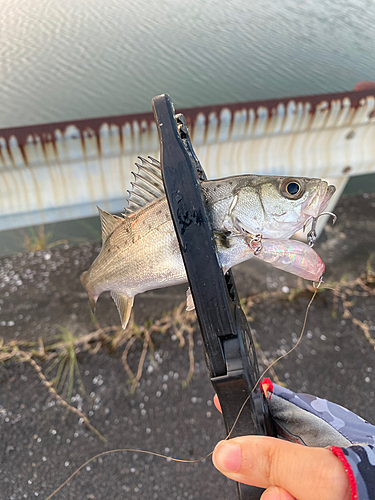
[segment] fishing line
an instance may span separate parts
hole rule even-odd
[[[198,463],[203,461],[210,457],[213,453],[214,449],[204,457],[193,460],[189,460],[179,459],[155,452],[144,450],[129,448],[124,449],[117,449],[104,451],[90,458],[78,468],[56,489],[44,500],[49,500],[76,476],[83,468],[96,459],[109,454],[124,452],[132,452],[145,454],[154,456],[175,462],[184,463]],[[301,342],[305,329],[310,308],[322,281],[320,280],[318,284],[314,286],[314,292],[307,306],[300,335],[295,345],[287,352],[276,359],[265,369],[256,382],[251,392],[243,403],[231,428],[225,440],[229,439],[233,431],[244,408],[263,377],[274,365],[294,351]]]
[[[275,360],[265,369],[256,382],[251,392],[245,400],[241,407],[235,420],[230,431],[225,439],[225,441],[229,439],[245,406],[249,400],[254,391],[257,387],[261,380],[268,371],[277,363],[282,359],[287,356],[295,350],[302,340],[307,321],[308,314],[313,301],[317,293],[319,287],[322,281],[318,281],[320,282],[314,287],[314,292],[306,309],[303,323],[300,335],[296,343],[289,351],[284,354],[280,356]],[[209,454],[211,455],[214,450]]]

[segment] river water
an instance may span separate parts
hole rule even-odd
[[[357,81],[375,79],[375,0],[283,0],[229,1],[215,0],[180,2],[173,0],[38,0],[0,0],[0,127],[5,127],[151,110],[150,100],[155,94],[168,92],[178,108],[217,103],[346,90],[352,89]]]

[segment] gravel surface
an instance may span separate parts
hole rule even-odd
[[[143,376],[136,390],[132,393],[121,359],[123,347],[112,353],[106,349],[78,354],[79,367],[87,395],[74,394],[72,404],[86,413],[92,424],[109,440],[105,445],[72,413],[67,413],[41,382],[32,366],[12,360],[0,366],[0,500],[45,498],[85,461],[96,454],[115,448],[140,448],[184,459],[204,457],[224,435],[222,420],[212,405],[213,390],[207,374],[199,330],[194,333],[195,374],[186,389],[182,384],[189,370],[188,347],[180,347],[177,339],[168,333],[155,335],[155,360],[146,358]],[[67,327],[74,335],[83,335],[95,329],[90,318],[87,297],[79,282],[79,273],[88,268],[99,249],[99,244],[92,244],[0,259],[0,336],[5,340],[36,340],[41,336],[46,346],[60,333],[59,326]],[[318,295],[311,309],[304,339],[295,352],[279,362],[275,369],[280,380],[293,390],[313,393],[348,407],[375,424],[375,352],[361,329],[343,316],[341,304],[332,315],[332,292],[327,291]],[[99,458],[87,465],[54,499],[95,499],[100,500],[149,498],[154,499],[236,499],[235,485],[224,478],[212,466],[210,458],[197,464],[175,463],[149,455],[119,452]],[[285,295],[263,300],[251,309],[251,326],[263,353],[263,359],[271,360],[289,349],[297,339],[311,293],[303,293],[290,301],[288,292],[299,283],[297,279],[261,263],[251,261],[235,268],[235,277],[241,297],[260,292],[283,291]],[[316,247],[327,266],[326,279],[353,279],[366,270],[366,263],[375,248],[375,193],[341,198],[336,210],[339,218],[335,226],[329,226]],[[186,286],[181,286],[146,293],[136,298],[135,321],[139,324],[160,317],[184,300]],[[361,321],[365,321],[375,338],[375,303],[374,296],[352,296],[351,312]],[[108,294],[103,294],[98,301],[97,317],[102,327],[118,323],[118,314]],[[141,349],[141,341],[135,343],[129,355],[129,366],[136,369]]]

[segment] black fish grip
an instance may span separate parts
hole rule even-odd
[[[254,344],[245,315],[241,308],[236,288],[231,272],[223,273],[218,261],[206,209],[206,205],[201,189],[201,181],[207,178],[192,147],[183,115],[175,115],[173,104],[169,96],[164,94],[153,98],[152,103],[160,141],[160,156],[165,190],[186,270],[204,343],[206,360],[212,383],[220,401],[227,434],[232,430],[231,437],[253,434],[275,436],[274,426],[269,413],[267,401],[259,386],[259,372]],[[243,500],[258,500],[264,490],[238,483],[237,486],[239,498]]]

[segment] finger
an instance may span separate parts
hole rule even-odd
[[[350,488],[349,481],[344,468],[339,459],[326,449],[307,447],[270,437],[245,436],[221,442],[216,446],[213,455],[213,462],[216,468],[228,477],[236,481],[264,488],[275,486],[283,488],[299,500],[350,500]]]
[[[274,487],[270,487],[263,493],[260,500],[297,500],[285,490],[282,488]]]
[[[222,413],[220,402],[218,397],[216,393],[213,399],[214,404],[217,410],[221,413]]]

